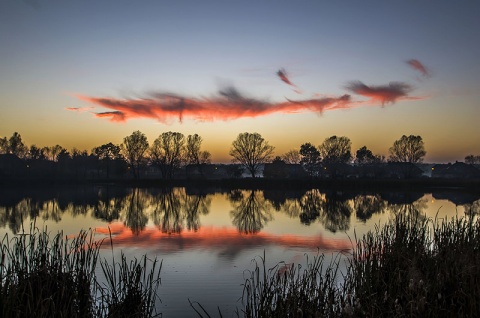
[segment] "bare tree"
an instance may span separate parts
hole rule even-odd
[[[236,140],[232,141],[232,147],[229,153],[233,158],[233,162],[237,162],[243,165],[251,174],[253,179],[261,165],[271,160],[274,149],[259,133],[251,133],[245,132],[238,135]]]
[[[411,135],[409,136],[403,135],[400,139],[395,141],[393,145],[389,150],[390,155],[389,160],[393,162],[404,162],[415,163],[422,162],[423,158],[426,154],[423,141],[421,136],[417,136]]]
[[[290,150],[284,154],[281,158],[285,163],[290,164],[299,164],[301,160],[301,156],[299,151],[295,149],[291,150]]]
[[[135,179],[139,177],[139,168],[141,164],[145,161],[145,154],[149,146],[147,138],[144,134],[137,130],[130,135],[124,138],[123,144],[121,146],[122,151],[124,156],[132,170]]]
[[[330,137],[325,139],[323,143],[319,147],[319,151],[321,156],[324,163],[347,163],[351,158],[351,142],[349,138],[344,136],[339,137],[335,136]]]
[[[465,163],[468,164],[480,164],[480,156],[476,155],[478,156],[473,155],[469,155],[465,157]]]
[[[184,161],[185,143],[185,139],[184,135],[178,132],[173,132],[169,131],[161,134],[157,139],[155,139],[150,149],[151,161],[161,169],[163,178],[173,178],[175,169],[181,166],[182,162]]]
[[[210,163],[211,159],[211,154],[207,151],[201,151],[201,145],[203,140],[202,137],[197,134],[192,135],[188,135],[186,143],[186,160],[187,164],[194,164],[196,165],[201,164]]]

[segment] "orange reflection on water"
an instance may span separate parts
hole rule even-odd
[[[157,228],[153,227],[149,227],[137,234],[133,233],[130,229],[120,222],[110,223],[107,227],[102,227],[96,228],[96,233],[108,235],[111,232],[114,245],[120,245],[123,247],[137,247],[158,249],[164,252],[174,252],[187,249],[229,249],[240,250],[258,246],[265,246],[274,245],[286,248],[298,248],[328,250],[346,251],[352,248],[351,242],[346,239],[338,239],[326,238],[321,235],[311,236],[285,235],[275,235],[263,232],[252,234],[247,234],[239,232],[236,228],[230,227],[221,227],[205,226],[196,231],[191,231],[185,230],[180,233],[173,233],[163,232]]]

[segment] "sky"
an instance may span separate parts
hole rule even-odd
[[[146,134],[150,143],[163,132],[176,131],[188,135],[198,133],[203,139],[202,148],[212,153],[212,162],[230,162],[229,148],[240,132],[259,132],[275,149],[275,155],[281,155],[307,142],[318,145],[332,135],[350,137],[353,152],[365,145],[376,154],[388,156],[388,148],[403,135],[421,135],[425,143],[427,162],[455,162],[470,154],[480,155],[480,1],[248,1],[186,1],[0,0],[0,138],[19,132],[27,145],[48,146],[59,144],[66,148],[90,149],[109,142],[119,144],[136,129]]]

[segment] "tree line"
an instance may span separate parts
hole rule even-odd
[[[0,154],[11,154],[28,162],[43,161],[49,161],[69,165],[77,165],[100,164],[104,171],[109,179],[112,169],[117,175],[119,170],[129,171],[134,178],[139,178],[141,169],[147,166],[158,168],[163,179],[173,179],[177,170],[183,166],[190,165],[196,165],[200,166],[211,163],[211,153],[202,149],[203,138],[197,134],[186,136],[178,132],[163,132],[150,144],[145,134],[138,130],[123,138],[123,142],[119,144],[107,143],[93,148],[90,153],[85,150],[79,150],[75,148],[70,151],[59,145],[48,147],[38,147],[34,144],[28,147],[23,141],[21,135],[16,131],[10,138],[4,137],[0,139]],[[257,176],[263,164],[273,162],[281,162],[287,164],[300,164],[309,175],[316,176],[325,165],[346,164],[362,165],[389,162],[396,162],[417,163],[422,162],[426,154],[424,142],[421,136],[409,135],[404,135],[393,143],[389,150],[389,157],[375,154],[365,146],[360,147],[353,155],[351,147],[351,140],[344,136],[332,136],[325,139],[320,145],[316,146],[309,142],[304,143],[297,149],[293,149],[280,156],[273,157],[275,148],[258,133],[251,133],[245,132],[238,135],[236,139],[232,142],[229,154],[232,158],[232,162],[240,164],[253,177]],[[480,163],[480,156],[470,155],[464,158],[466,163]]]

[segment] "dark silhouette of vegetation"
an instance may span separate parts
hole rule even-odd
[[[415,163],[422,162],[423,158],[426,154],[423,141],[421,136],[410,135],[410,136],[403,135],[400,139],[395,141],[393,145],[389,150],[390,155],[389,160],[393,162],[402,162]]]
[[[365,146],[363,146],[356,151],[355,159],[355,163],[360,165],[371,164],[380,163],[384,162],[384,158],[383,157],[378,155],[374,155],[371,150],[370,150]]]
[[[351,153],[351,142],[349,138],[343,136],[339,137],[335,136],[330,137],[325,139],[323,143],[318,147],[320,155],[324,164],[333,164],[342,163],[344,164],[349,162],[352,158]]]
[[[480,155],[467,155],[464,160],[466,164],[480,164]]]
[[[125,137],[122,146],[122,152],[132,171],[134,178],[139,178],[139,171],[140,167],[146,160],[146,152],[149,146],[147,138],[144,134],[139,131],[134,131],[131,135]]]
[[[230,154],[236,164],[212,164],[210,152],[201,149],[202,137],[197,134],[185,136],[178,132],[165,132],[160,134],[150,146],[144,133],[137,131],[125,137],[122,144],[116,145],[110,142],[93,148],[91,153],[74,148],[70,151],[59,145],[40,147],[36,145],[25,146],[19,133],[15,133],[9,138],[0,138],[0,183],[7,184],[12,182],[25,183],[32,181],[37,183],[68,182],[128,182],[136,184],[161,180],[165,184],[180,180],[186,184],[194,180],[212,180],[236,183],[247,171],[253,179],[263,174],[263,178],[288,181],[294,179],[299,181],[350,180],[352,184],[360,184],[356,181],[377,180],[381,183],[387,181],[400,184],[398,180],[411,180],[418,183],[429,183],[422,179],[431,178],[430,185],[444,184],[445,180],[452,180],[458,183],[469,181],[468,185],[478,183],[480,176],[479,156],[470,155],[465,157],[465,162],[431,167],[421,163],[426,153],[421,136],[403,136],[389,149],[390,155],[387,163],[384,156],[375,155],[365,146],[358,149],[353,160],[350,139],[344,136],[331,136],[317,147],[310,143],[302,143],[299,150],[293,149],[272,161],[274,148],[258,133],[241,133],[232,143]],[[254,181],[259,184],[265,181]]]
[[[253,179],[261,166],[261,165],[271,160],[271,156],[273,153],[274,147],[269,145],[267,141],[258,133],[251,133],[245,132],[238,135],[236,140],[232,141],[232,147],[229,153],[233,158],[233,162],[237,162],[243,165],[250,173]]]
[[[151,262],[146,256],[128,263],[122,252],[120,262],[111,264],[106,260],[100,260],[101,269],[106,279],[106,284],[101,284],[96,275],[96,270],[99,259],[99,251],[103,241],[95,241],[92,231],[82,231],[72,239],[68,239],[60,232],[51,239],[46,229],[40,230],[32,227],[28,233],[10,239],[6,235],[1,242],[0,275],[0,317],[37,317],[41,318],[62,317],[151,317],[158,316],[155,306],[158,296],[157,292],[160,282],[160,272],[162,265],[156,258]],[[152,267],[147,272],[147,265]]]
[[[320,153],[316,147],[310,143],[306,143],[301,145],[299,152],[301,156],[300,164],[301,163],[307,172],[311,176],[317,176],[319,169],[319,164],[321,160]]]
[[[284,154],[281,158],[285,163],[290,164],[300,164],[301,162],[301,155],[299,151],[300,150],[292,149],[294,150],[290,150]]]

